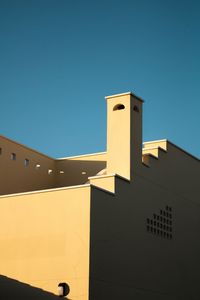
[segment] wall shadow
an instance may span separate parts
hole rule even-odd
[[[84,184],[88,181],[88,177],[97,175],[99,172],[106,168],[106,161],[90,160],[70,160],[67,159],[63,160],[57,161],[56,167],[57,165],[56,186],[54,187],[62,187],[67,186],[80,185]],[[59,171],[63,171],[63,174],[60,174]]]
[[[57,300],[62,298],[51,293],[46,291],[32,286],[16,280],[10,278],[2,275],[0,275],[0,293],[1,297],[0,298],[6,300],[13,300],[17,299],[24,300]],[[66,299],[70,300],[70,299],[65,297],[62,299]]]

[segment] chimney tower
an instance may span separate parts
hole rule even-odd
[[[130,180],[136,170],[141,166],[142,162],[142,107],[143,101],[132,93],[128,91],[128,93],[113,95],[106,97],[107,103],[107,157],[108,155],[107,164],[107,174],[114,173],[118,174]]]

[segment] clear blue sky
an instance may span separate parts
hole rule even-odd
[[[59,157],[104,151],[106,146],[106,105],[104,97],[111,94],[132,91],[144,99],[143,141],[166,138],[200,158],[200,1],[188,0],[125,0],[121,1],[115,0],[98,1],[66,0],[0,0],[0,134],[4,135],[54,157]]]

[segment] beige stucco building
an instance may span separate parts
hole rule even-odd
[[[23,292],[23,286],[38,289],[44,293],[29,299],[56,299],[58,294],[58,285],[66,282],[70,289],[68,300],[101,300],[144,299],[181,300],[200,299],[199,275],[200,271],[200,167],[198,159],[167,140],[142,143],[142,109],[143,101],[132,93],[125,93],[107,97],[107,152],[58,159],[54,159],[27,147],[1,136],[0,141],[0,260],[1,271],[0,284],[7,278],[9,284],[19,282]],[[19,299],[27,299],[22,293]],[[16,299],[13,294],[9,299]]]

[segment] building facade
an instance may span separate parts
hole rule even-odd
[[[200,167],[198,159],[167,140],[142,143],[142,111],[143,101],[132,93],[126,93],[106,97],[107,105],[107,152],[58,159],[54,159],[27,147],[1,136],[0,141],[0,256],[1,274],[9,278],[58,296],[59,285],[66,283],[69,288],[66,297],[72,300],[114,300],[129,299],[184,300],[200,298],[200,287],[199,283],[200,265],[199,255],[200,251]]]

